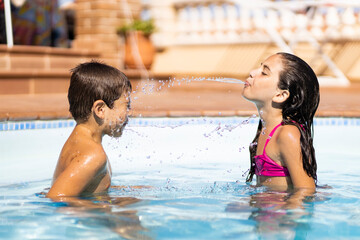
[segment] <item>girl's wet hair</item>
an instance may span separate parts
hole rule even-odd
[[[320,99],[319,86],[318,80],[313,70],[305,61],[294,55],[280,52],[282,53],[276,53],[281,56],[283,68],[279,76],[278,88],[282,90],[288,90],[290,94],[288,99],[281,105],[283,122],[284,125],[293,125],[297,127],[301,133],[300,142],[302,155],[303,167],[306,173],[316,181],[317,181],[317,166],[313,144],[313,138],[314,134],[313,125],[313,119],[319,104]],[[250,149],[251,166],[246,181],[251,182],[255,173],[254,159],[257,149],[257,144],[251,144]],[[257,143],[262,127],[262,123],[260,119],[255,139],[254,137],[253,143]]]
[[[70,107],[69,110],[76,121],[86,121],[90,115],[93,104],[96,100],[103,100],[109,108],[113,108],[115,101],[120,98],[123,94],[130,93],[132,88],[130,82],[124,73],[115,68],[100,62],[93,60],[92,61],[80,64],[71,70],[72,76],[71,74],[70,84],[68,92],[68,99]]]

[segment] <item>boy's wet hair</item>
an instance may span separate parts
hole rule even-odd
[[[93,104],[97,100],[103,100],[109,108],[113,108],[115,101],[120,98],[123,94],[130,93],[132,89],[130,81],[124,73],[115,68],[100,62],[93,60],[92,61],[80,64],[71,70],[72,76],[71,74],[70,85],[68,91],[68,99],[70,107],[69,110],[76,121],[85,121],[89,118]]]

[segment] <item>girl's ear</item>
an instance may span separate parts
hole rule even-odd
[[[96,100],[93,104],[92,111],[93,109],[93,114],[98,118],[102,120],[105,118],[105,109],[106,105],[104,101],[102,100]]]
[[[272,102],[278,103],[282,103],[286,101],[289,97],[290,96],[290,92],[287,90],[278,90],[278,91],[275,96],[274,96],[272,100],[274,101]]]

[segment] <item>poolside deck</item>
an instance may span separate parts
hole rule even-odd
[[[182,84],[179,86],[164,86],[160,91],[158,82],[154,81],[149,88],[149,82],[138,82],[134,89],[136,91],[132,96],[133,116],[154,117],[206,116],[248,116],[256,113],[255,106],[242,98],[241,94],[242,86],[235,86],[233,84],[210,82],[193,82],[189,84]],[[60,94],[8,95],[0,95],[0,121],[12,121],[46,119],[62,119],[71,118],[68,108],[67,95],[64,93]],[[360,83],[353,83],[348,87],[321,87],[321,99],[319,108],[317,114],[320,117],[360,117]]]

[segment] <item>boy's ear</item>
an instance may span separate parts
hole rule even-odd
[[[287,90],[278,90],[276,94],[273,98],[273,102],[278,103],[282,103],[286,101],[289,97],[290,96],[290,92]]]
[[[95,116],[100,119],[104,119],[105,117],[105,107],[106,105],[104,101],[102,100],[96,100],[93,104],[93,105],[92,109]]]

